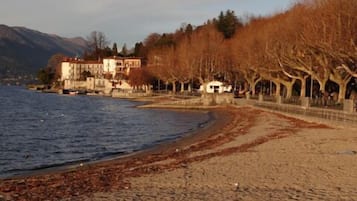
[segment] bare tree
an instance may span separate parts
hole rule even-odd
[[[101,56],[101,53],[104,48],[108,46],[109,42],[104,33],[102,32],[96,31],[92,31],[88,37],[87,38],[89,45],[91,49],[94,53],[98,60]]]
[[[293,87],[296,83],[300,88],[300,97],[306,97],[307,79],[318,81],[320,92],[325,93],[327,82],[335,82],[339,87],[339,101],[343,100],[346,94],[347,85],[352,77],[357,77],[357,14],[357,1],[345,0],[302,0],[285,12],[267,17],[253,18],[246,24],[234,30],[228,30],[236,33],[230,37],[224,37],[210,20],[204,25],[188,31],[180,30],[173,34],[152,34],[143,42],[150,50],[149,63],[156,63],[154,70],[157,77],[167,82],[171,82],[175,88],[175,82],[180,82],[182,86],[190,80],[197,79],[204,87],[207,82],[217,78],[231,82],[237,79],[237,75],[243,76],[254,94],[257,83],[263,80],[268,80],[275,84],[276,95],[282,94],[282,89],[286,89],[285,97],[292,97]],[[222,12],[221,17],[223,22],[224,16]]]

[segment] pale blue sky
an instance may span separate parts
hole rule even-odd
[[[146,0],[64,0],[57,1],[51,0],[1,0],[0,15],[0,24],[5,24],[11,26],[21,26],[47,33],[68,37],[81,36],[85,38],[94,30],[101,31],[107,36],[111,43],[116,42],[120,48],[125,42],[130,47],[137,42],[144,40],[147,35],[154,32],[160,33],[169,32],[173,32],[184,23],[190,23],[193,25],[201,25],[207,20],[218,16],[221,11],[234,10],[237,16],[243,16],[252,14],[257,15],[270,15],[277,12],[280,12],[290,7],[295,0],[154,0],[150,1]]]

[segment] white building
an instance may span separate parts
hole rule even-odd
[[[126,77],[129,75],[131,69],[136,68],[140,68],[141,66],[141,60],[140,58],[136,58],[116,57],[110,57],[108,58],[104,58],[103,61],[104,74],[108,74],[112,75],[113,79],[123,79],[123,76]]]
[[[222,82],[218,81],[211,81],[206,84],[206,90],[205,88],[204,90],[204,85],[201,85],[200,87],[200,91],[203,92],[205,90],[206,92],[207,93],[218,93],[231,92],[232,90],[232,86],[230,85],[226,85]]]
[[[61,65],[61,81],[68,80],[79,80],[84,79],[82,75],[83,72],[89,72],[92,77],[98,78],[102,78],[103,76],[103,64],[102,62],[94,61],[86,61],[75,59],[68,59],[70,60],[63,61]]]
[[[71,79],[71,66],[69,61],[63,61],[61,64],[61,81],[67,80]]]

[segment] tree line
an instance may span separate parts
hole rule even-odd
[[[104,33],[99,31],[93,31],[87,36],[88,46],[88,50],[86,50],[83,54],[82,58],[85,60],[101,60],[104,58],[113,56],[130,57],[136,56],[140,56],[140,43],[137,43],[134,50],[132,52],[128,49],[126,44],[124,44],[120,52],[118,49],[117,44],[118,43],[113,42],[112,48],[109,47],[109,41]]]
[[[149,35],[141,42],[136,43],[133,50],[129,51],[125,44],[120,53],[115,42],[112,48],[108,47],[109,42],[102,32],[94,31],[87,38],[91,47],[82,57],[87,60],[98,60],[110,56],[132,56],[141,57],[144,68],[137,70],[128,77],[130,82],[134,87],[146,84],[160,85],[160,82],[169,87],[172,91],[176,92],[178,87],[182,90],[192,90],[193,85],[206,85],[209,81],[216,80],[223,81],[234,85],[239,84],[243,86],[253,94],[264,92],[262,83],[270,82],[269,90],[270,94],[283,95],[288,98],[295,96],[303,97],[327,93],[338,93],[337,100],[341,101],[357,91],[357,1],[345,0],[299,0],[291,8],[284,12],[265,17],[258,17],[252,16],[243,20],[237,17],[232,10],[221,12],[218,17],[210,20],[200,26],[194,26],[190,24],[184,24],[174,32],[161,34],[153,33]],[[58,62],[58,55],[51,59]],[[55,73],[56,69],[52,67],[51,73]],[[49,66],[54,62],[50,61]]]
[[[144,55],[147,60],[147,70],[155,77],[172,86],[172,90],[176,91],[177,84],[181,83],[181,89],[194,83],[205,85],[208,81],[217,80],[225,81],[230,83],[243,82],[249,87],[252,93],[256,94],[257,84],[266,81],[272,82],[275,95],[284,95],[288,98],[295,94],[304,97],[309,93],[316,93],[308,87],[309,82],[320,93],[333,92],[338,93],[338,100],[341,101],[349,96],[356,89],[357,67],[357,1],[345,0],[310,0],[297,2],[290,9],[285,12],[266,17],[250,17],[245,23],[235,15],[234,11],[221,12],[217,18],[207,21],[204,25],[195,27],[189,24],[183,26],[174,33],[156,34],[151,34],[142,42],[145,49]]]

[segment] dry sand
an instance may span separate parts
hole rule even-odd
[[[233,138],[229,141],[224,143],[213,143],[211,147],[188,153],[185,160],[203,157],[209,155],[208,159],[200,160],[196,162],[183,162],[181,168],[157,174],[151,174],[135,178],[129,179],[131,185],[129,189],[108,193],[96,193],[87,199],[92,200],[334,200],[357,200],[357,130],[352,128],[338,129],[302,121],[281,115],[249,108],[238,108],[244,111],[247,122],[239,118],[232,123],[236,126],[224,130],[213,138],[228,134]],[[171,163],[171,160],[161,161],[161,164]],[[241,117],[241,112],[237,115]]]
[[[127,158],[83,167],[69,171],[41,175],[23,179],[0,181],[0,193],[2,199],[33,200],[173,200],[329,200],[357,200],[357,128],[335,128],[249,107],[236,108],[230,107],[215,112],[218,116],[217,123],[209,129],[180,141],[164,145],[156,149]],[[39,185],[48,185],[41,189]],[[22,188],[16,187],[20,184]]]

